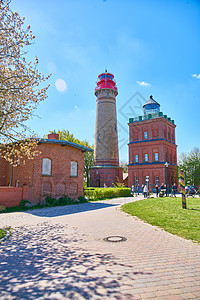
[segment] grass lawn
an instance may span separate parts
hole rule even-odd
[[[162,228],[171,233],[185,238],[200,242],[200,198],[187,198],[187,209],[182,209],[182,202],[181,198],[175,198],[165,197],[167,198],[162,198],[146,199],[123,205],[122,208],[123,211],[132,215],[136,216],[150,224],[155,225]]]
[[[7,232],[4,230],[0,228],[0,239],[4,237],[5,235],[6,237]]]

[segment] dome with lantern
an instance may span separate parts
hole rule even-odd
[[[152,94],[149,99],[143,106],[144,115],[152,114],[156,114],[160,112],[160,104],[154,100]]]

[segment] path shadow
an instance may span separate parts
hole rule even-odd
[[[44,217],[55,217],[59,216],[72,214],[90,211],[102,209],[110,207],[117,206],[117,204],[111,204],[95,202],[87,202],[89,203],[85,203],[73,205],[60,206],[43,208],[41,209],[25,211],[24,213],[27,213],[35,216]]]
[[[113,254],[97,253],[85,250],[81,245],[85,242],[85,236],[79,236],[77,231],[68,231],[68,227],[58,224],[52,224],[44,222],[33,226],[18,227],[11,238],[3,245],[0,258],[0,299],[7,299],[82,299],[107,299],[111,297],[113,299],[133,299],[131,294],[127,291],[123,291],[119,288],[126,282],[130,285],[130,289],[135,280],[144,276],[149,277],[152,273],[139,271],[134,272],[133,266],[122,264]]]

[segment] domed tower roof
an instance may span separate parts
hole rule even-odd
[[[144,115],[156,113],[159,113],[160,111],[160,104],[154,100],[152,95],[151,95],[148,101],[143,105]]]

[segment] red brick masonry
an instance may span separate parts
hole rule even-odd
[[[0,205],[3,205],[7,207],[19,206],[20,203],[22,199],[30,200],[29,199],[29,188],[28,186],[25,186],[21,187],[0,187]]]

